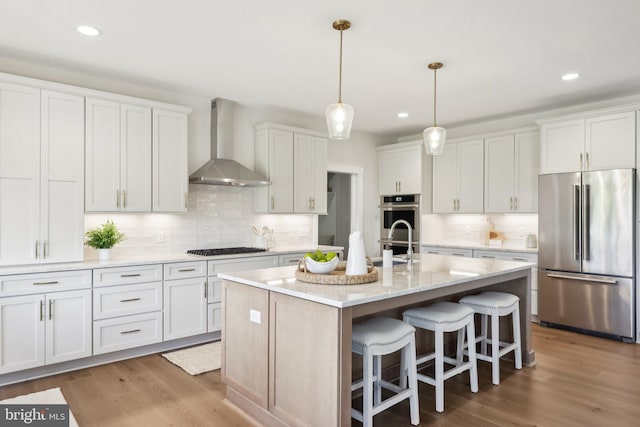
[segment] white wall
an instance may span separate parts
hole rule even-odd
[[[210,158],[210,102],[216,95],[177,93],[161,89],[162,83],[142,79],[134,81],[129,78],[118,80],[104,78],[87,71],[67,69],[20,60],[0,57],[0,72],[12,74],[175,104],[193,108],[189,118],[189,171],[193,172]],[[377,253],[378,225],[377,210],[378,176],[375,146],[388,143],[388,139],[370,134],[354,131],[349,141],[330,141],[328,148],[328,163],[360,167],[364,172],[364,217],[363,232],[367,254]],[[253,125],[267,121],[325,132],[324,106],[320,106],[318,116],[304,115],[287,110],[258,106],[236,105],[233,145],[219,142],[219,151],[225,156],[236,160],[253,169]],[[198,228],[184,225],[190,221],[181,216],[167,216],[163,219],[155,213],[152,221],[139,219],[145,216],[123,215],[119,216],[121,222],[131,223],[131,238],[126,246],[132,251],[135,244],[140,243],[146,246],[150,240],[155,241],[156,225],[148,227],[151,222],[158,221],[169,224],[167,228],[182,230],[176,234],[178,241],[200,242]],[[281,224],[281,232],[287,237],[280,240],[293,241],[304,240],[308,222],[314,223],[308,216],[287,220],[277,216],[255,215],[251,212],[252,207],[243,200],[245,210],[242,219],[245,230],[249,224]],[[233,197],[222,187],[201,188],[191,185],[189,193],[223,194],[227,197]],[[217,218],[215,224],[225,230],[237,228],[237,224],[229,222],[230,227],[224,228],[224,215],[215,216],[218,211],[214,205],[206,207],[210,218]],[[86,225],[99,224],[106,216],[89,216]],[[207,222],[199,212],[189,212],[197,217],[202,228]],[[240,198],[245,199],[253,196],[251,189],[243,189]],[[238,244],[248,240],[243,231],[237,238]],[[285,227],[290,223],[294,224],[292,231]],[[172,245],[165,246],[156,250],[165,250]],[[299,226],[299,221],[306,225]],[[180,242],[176,247],[182,247]]]

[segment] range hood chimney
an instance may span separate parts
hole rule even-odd
[[[217,98],[212,101],[211,118],[211,160],[207,161],[204,165],[192,174],[189,179],[189,183],[212,185],[247,186],[260,186],[269,185],[270,183],[267,179],[252,171],[234,160],[218,158],[218,143],[229,144],[233,144],[233,113],[234,105],[233,101]]]

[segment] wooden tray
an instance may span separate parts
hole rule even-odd
[[[295,273],[296,279],[309,283],[335,285],[352,285],[370,283],[378,280],[378,271],[374,268],[370,258],[367,256],[367,265],[368,273],[360,275],[346,275],[346,262],[340,262],[334,271],[326,274],[317,274],[307,271],[306,265],[303,259],[299,260]]]

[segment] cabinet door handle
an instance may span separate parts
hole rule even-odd
[[[57,284],[60,282],[56,281],[48,281],[44,282],[34,282],[31,284],[36,285],[48,285]]]
[[[35,258],[38,259],[39,257],[39,241],[36,240],[35,243]]]
[[[134,330],[123,331],[119,333],[123,335],[125,334],[129,334],[134,333],[141,332],[141,329],[132,329]]]
[[[399,192],[403,191],[401,189],[401,181],[398,181],[398,190]]]
[[[48,254],[48,242],[46,239],[43,243],[43,259],[47,258]]]
[[[204,295],[205,301],[208,297],[208,290],[207,281],[204,281]]]
[[[44,302],[42,299],[40,302],[40,321],[43,321],[44,319]]]
[[[585,165],[586,163],[585,169],[588,170],[589,170],[589,155],[588,151],[585,155]]]
[[[455,212],[456,208],[456,200],[454,197],[453,202],[453,209]]]
[[[510,197],[510,210],[513,210],[513,197]]]
[[[141,300],[141,298],[137,297],[136,298],[124,299],[120,301],[121,303],[132,302]]]
[[[580,166],[580,170],[583,170],[583,155],[581,152],[579,155]]]
[[[271,210],[275,209],[274,208],[275,203],[274,202],[274,198],[272,195],[271,200]]]
[[[315,211],[315,198],[312,198],[312,210]]]
[[[185,209],[188,208],[188,192],[184,192],[183,198],[184,200],[184,207]]]
[[[515,197],[514,198],[514,210],[517,210],[518,208],[518,200],[517,196]]]
[[[122,207],[125,208],[126,208],[127,202],[126,190],[122,190]]]
[[[116,207],[119,208],[120,206],[120,191],[118,188],[116,191]]]
[[[49,320],[52,320],[53,314],[53,299],[49,300]]]
[[[196,268],[189,268],[187,269],[180,269],[177,271],[182,272],[189,272],[196,271]]]

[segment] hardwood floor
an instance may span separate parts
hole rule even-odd
[[[507,362],[501,363],[501,385],[492,386],[489,364],[479,363],[480,390],[476,395],[469,391],[467,375],[460,375],[446,382],[445,413],[436,414],[433,387],[420,383],[421,426],[640,426],[640,345],[622,343],[533,325],[532,346],[536,352],[537,366],[517,371]],[[252,426],[252,422],[224,401],[225,390],[218,371],[192,377],[157,354],[13,385],[0,388],[0,399],[60,386],[80,427],[105,426]],[[374,417],[375,426],[410,426],[408,405],[404,403]],[[354,420],[353,426],[361,425]]]

